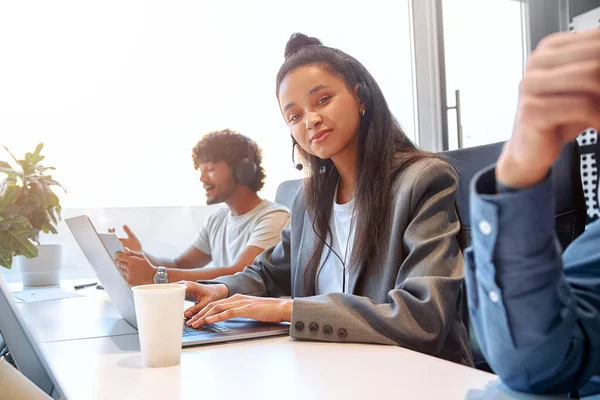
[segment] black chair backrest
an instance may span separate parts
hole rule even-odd
[[[504,142],[462,149],[440,153],[454,168],[458,174],[459,178],[458,189],[456,195],[456,203],[464,237],[467,242],[463,244],[465,248],[469,246],[471,241],[470,210],[470,183],[475,174],[484,168],[496,162],[501,152]]]
[[[562,152],[558,159],[553,166],[553,182],[554,190],[553,192],[556,205],[555,227],[557,236],[562,247],[563,251],[585,230],[587,209],[586,202],[582,185],[580,169],[580,154],[577,142],[572,142],[564,147]]]
[[[599,196],[600,182],[598,178],[600,170],[597,163],[600,159],[600,143],[598,129],[589,128],[578,137],[577,141],[580,147],[581,159],[581,171],[583,183],[583,187],[587,203],[587,224],[600,219],[600,200]]]
[[[286,206],[291,211],[292,203],[296,195],[299,188],[302,184],[303,180],[301,179],[295,180],[285,181],[279,185],[276,193],[275,200],[276,203]]]
[[[554,196],[556,204],[556,215],[555,224],[557,236],[562,247],[564,249],[585,230],[586,218],[586,205],[580,175],[580,157],[577,142],[566,144],[559,158],[553,166],[553,174]],[[496,162],[505,142],[501,142],[482,146],[440,153],[444,158],[453,165],[459,176],[459,184],[456,198],[457,208],[462,227],[463,243],[464,247],[470,245],[471,237],[471,230],[469,193],[471,180],[478,171]],[[461,309],[463,320],[466,326],[476,367],[483,370],[491,371],[481,351],[474,327],[471,322],[468,311],[468,307],[464,289],[461,298]]]

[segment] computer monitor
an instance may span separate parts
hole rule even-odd
[[[8,288],[0,278],[0,334],[9,350],[12,357],[20,372],[44,392],[55,399],[65,398],[43,357],[40,350],[37,345],[18,311]]]

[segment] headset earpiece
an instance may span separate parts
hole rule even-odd
[[[255,162],[256,154],[254,150],[254,146],[248,138],[248,152],[246,158],[242,159],[238,164],[235,173],[236,181],[240,184],[246,186],[251,186],[255,179],[258,171],[258,168]]]

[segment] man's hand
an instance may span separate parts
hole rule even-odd
[[[123,229],[128,236],[125,238],[119,238],[119,239],[123,245],[123,247],[128,248],[132,251],[137,253],[141,253],[143,252],[141,243],[134,233],[130,229],[127,225],[123,225]],[[115,228],[111,228],[107,230],[110,233],[115,233]]]
[[[187,321],[187,325],[196,328],[207,323],[215,323],[233,318],[239,317],[248,318],[264,322],[287,322],[291,321],[293,300],[289,299],[284,299],[255,297],[237,294],[229,298],[215,301],[209,303]],[[187,318],[189,309],[185,314]]]
[[[520,87],[520,98],[512,137],[505,146],[496,166],[496,180],[507,187],[522,188],[534,185],[544,179],[552,165],[559,155],[564,144],[573,140],[583,131],[590,127],[600,128],[600,29],[585,32],[553,34],[544,39],[529,57],[525,74]]]
[[[154,283],[154,277],[156,270],[146,258],[143,254],[134,252],[127,248],[125,248],[125,253],[120,252],[116,253],[116,263],[127,283],[133,286],[135,285],[150,284]]]

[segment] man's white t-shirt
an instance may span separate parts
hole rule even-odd
[[[210,216],[192,245],[199,250],[211,256],[214,267],[232,266],[245,247],[252,246],[267,249],[279,243],[281,231],[290,224],[290,215],[287,208],[267,200],[263,200],[253,210],[238,216],[233,216],[227,207],[218,210]]]
[[[326,246],[324,246],[320,266],[316,278],[316,295],[337,292],[342,292],[343,278],[343,274],[346,274],[345,287],[345,292],[348,292],[349,274],[349,264],[351,257],[354,239],[356,220],[356,216],[353,221],[354,206],[355,202],[354,199],[349,202],[344,204],[337,204],[334,199],[333,208],[330,218],[330,225],[332,236],[327,238],[327,242],[344,262],[346,268],[344,268],[341,260]]]

